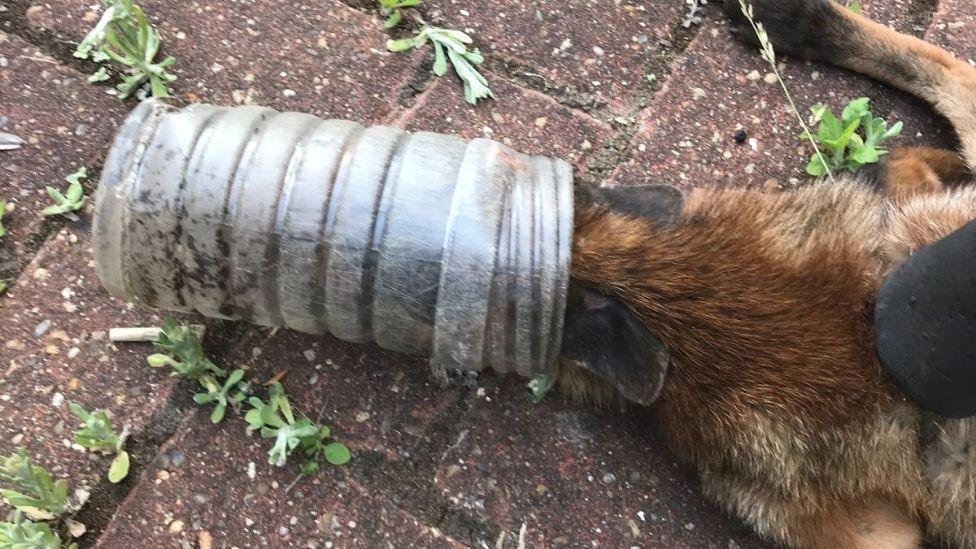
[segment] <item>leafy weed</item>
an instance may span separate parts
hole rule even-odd
[[[116,87],[121,98],[127,98],[148,81],[152,96],[165,97],[169,95],[167,84],[178,78],[166,70],[176,62],[175,57],[169,56],[159,62],[155,62],[161,43],[159,35],[149,23],[142,9],[131,0],[102,0],[105,10],[102,17],[79,44],[74,53],[75,57],[86,59],[90,58],[99,63],[114,61],[124,67],[122,80]],[[89,82],[107,81],[111,77],[104,65],[89,78]]]
[[[829,108],[823,105],[816,105],[811,108],[814,122],[819,122],[818,130],[814,135],[806,131],[800,136],[816,142],[825,154],[819,153],[813,155],[806,168],[807,173],[813,176],[821,176],[829,172],[846,170],[853,172],[868,164],[876,163],[888,152],[879,145],[900,134],[903,124],[899,121],[889,127],[885,120],[872,114],[869,109],[870,100],[866,96],[849,102],[842,111],[841,117],[837,118]]]
[[[86,449],[98,452],[116,454],[108,473],[108,479],[113,483],[118,483],[128,475],[129,469],[129,454],[124,450],[125,434],[125,428],[122,435],[116,434],[106,410],[97,410],[90,413],[77,403],[69,403],[69,410],[82,421],[80,429],[75,434],[75,442]]]
[[[47,193],[54,202],[54,204],[42,210],[42,214],[46,216],[62,215],[76,221],[77,217],[72,213],[81,209],[85,204],[87,199],[84,195],[84,191],[81,181],[87,179],[87,169],[83,167],[73,173],[67,176],[66,180],[69,184],[65,192],[62,193],[53,187],[47,186]]]

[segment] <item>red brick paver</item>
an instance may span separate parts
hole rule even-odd
[[[207,420],[208,410],[187,422],[161,452],[152,469],[134,489],[101,544],[107,548],[147,535],[162,542],[194,538],[206,530],[227,545],[250,547],[262,545],[305,547],[308,542],[332,540],[339,546],[372,546],[385,538],[398,545],[416,543],[425,546],[450,545],[449,532],[442,533],[429,521],[435,516],[420,493],[411,495],[412,487],[425,485],[415,477],[417,467],[429,471],[427,485],[432,484],[434,459],[444,451],[431,441],[444,424],[451,425],[458,410],[460,393],[434,386],[425,360],[411,359],[372,347],[343,344],[331,338],[284,332],[272,336],[268,330],[251,328],[216,358],[228,368],[244,368],[257,385],[286,369],[283,381],[296,408],[314,419],[320,418],[332,428],[334,437],[347,443],[357,458],[351,466],[340,468],[326,466],[315,476],[299,483],[292,494],[283,491],[297,476],[298,460],[283,469],[267,464],[268,442],[247,434],[240,415],[229,413],[223,424],[214,427]],[[421,506],[428,523],[397,507],[395,498],[407,498],[413,507]],[[363,471],[364,466],[385,477],[397,470],[385,483],[374,483],[374,473]],[[183,520],[186,530],[173,532],[171,520]],[[186,456],[186,464],[175,464],[167,456],[173,454]]]
[[[266,462],[266,446],[256,437],[247,438],[240,419],[229,419],[230,425],[213,426],[205,413],[197,413],[184,425],[181,433],[162,448],[158,457],[120,508],[119,513],[97,545],[107,549],[148,542],[164,546],[202,546],[201,540],[211,538],[214,547],[386,547],[391,545],[405,547],[456,548],[464,546],[391,501],[383,492],[367,490],[344,469],[329,468],[297,484],[286,494],[285,489],[295,478],[295,468],[279,469]]]
[[[285,9],[280,2],[261,0],[255,2],[155,0],[144,3],[144,7],[158,28],[165,43],[165,54],[175,56],[179,60],[174,70],[181,77],[172,86],[179,96],[188,101],[221,104],[262,104],[281,110],[297,110],[325,117],[345,118],[363,122],[377,122],[397,105],[397,91],[412,77],[417,56],[391,54],[385,50],[386,36],[375,19],[334,0],[315,2],[292,2]],[[60,40],[77,42],[100,13],[91,10],[92,3],[73,0],[51,0],[36,5],[38,25]]]
[[[453,27],[471,31],[487,54],[514,61],[534,69],[530,72],[547,80],[551,87],[570,86],[577,92],[594,96],[617,114],[629,113],[636,105],[637,96],[646,83],[648,64],[663,47],[661,41],[670,39],[670,31],[679,27],[686,9],[683,2],[663,0],[603,2],[594,0],[567,2],[505,0],[493,2],[481,0],[434,0],[429,4],[437,7],[441,16]]]
[[[126,107],[100,89],[86,84],[86,75],[66,67],[17,36],[0,32],[0,114],[10,119],[5,129],[27,141],[20,149],[0,153],[0,195],[14,207],[2,218],[8,233],[0,248],[0,268],[11,267],[29,262],[30,258],[23,255],[31,242],[38,237],[44,219],[39,212],[51,202],[44,188],[49,185],[63,189],[67,184],[63,178],[83,166],[91,168],[100,165],[120,121],[127,111]]]
[[[497,100],[487,102],[477,109],[472,108],[464,102],[459,83],[452,77],[438,79],[431,88],[420,97],[416,105],[395,122],[409,130],[449,133],[469,138],[492,138],[527,154],[542,154],[562,158],[572,163],[579,169],[584,169],[587,161],[613,133],[609,126],[580,111],[562,106],[552,99],[540,93],[519,87],[496,75],[490,82]]]
[[[109,297],[98,283],[92,264],[89,238],[85,228],[61,230],[45,245],[0,302],[0,367],[3,373],[0,377],[0,454],[7,455],[20,446],[26,448],[37,461],[50,469],[54,477],[67,479],[72,489],[91,490],[104,481],[111,458],[86,453],[72,446],[74,433],[79,423],[66,407],[69,401],[78,402],[88,409],[105,408],[111,412],[117,432],[127,423],[131,430],[130,446],[145,441],[155,415],[164,411],[175,382],[163,372],[150,369],[144,361],[150,347],[146,344],[115,345],[108,341],[107,331],[116,326],[153,326],[161,322],[158,316],[137,310]],[[151,454],[133,459],[151,459]]]
[[[503,380],[487,378],[475,393],[473,406],[461,424],[460,434],[437,469],[436,486],[453,504],[479,518],[513,532],[522,532],[528,547],[564,546],[701,548],[706,547],[764,547],[718,511],[689,495],[698,493],[690,472],[675,464],[664,443],[656,437],[648,414],[598,411],[569,406],[556,394],[533,406],[523,381],[511,378]]]
[[[925,40],[944,46],[961,58],[976,66],[976,14],[971,3],[965,0],[943,0],[936,11],[931,24],[925,34]]]
[[[753,48],[734,41],[726,21],[708,22],[675,65],[673,75],[638,119],[639,128],[613,179],[615,183],[669,183],[686,189],[705,184],[742,185],[761,185],[771,179],[782,186],[794,186],[811,180],[803,171],[813,149],[799,137],[799,125],[769,67]],[[952,146],[952,130],[925,105],[905,94],[835,67],[784,57],[780,59],[781,71],[799,109],[806,117],[812,104],[825,103],[838,113],[849,100],[863,96],[872,97],[874,112],[890,121],[902,120],[906,126],[902,136],[892,141],[892,146],[915,144]],[[747,141],[738,145],[733,137],[739,129],[745,130]]]

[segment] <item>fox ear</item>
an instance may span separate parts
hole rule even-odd
[[[614,386],[625,399],[644,405],[652,403],[660,394],[670,362],[670,355],[660,340],[622,303],[588,290],[578,290],[571,312],[565,320],[562,344],[562,356],[578,362],[585,369]]]
[[[596,201],[605,205],[615,212],[647,220],[657,227],[668,228],[675,226],[679,222],[683,208],[683,193],[675,186],[654,184],[655,185],[625,185],[600,187],[594,190],[594,197]]]

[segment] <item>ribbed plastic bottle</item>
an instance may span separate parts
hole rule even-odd
[[[573,210],[571,166],[560,160],[520,154],[497,142],[359,124],[260,107],[177,106],[163,99],[142,102],[126,119],[108,155],[97,191],[93,246],[100,282],[116,297],[167,311],[196,311],[210,317],[241,320],[359,342],[372,341],[385,348],[429,356],[435,369],[516,371],[526,376],[547,371],[558,355],[568,282]]]

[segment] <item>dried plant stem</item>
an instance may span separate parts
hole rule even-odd
[[[749,22],[760,43],[760,49],[761,57],[768,62],[782,89],[791,109],[796,116],[801,127],[814,149],[817,156],[823,164],[829,179],[835,181],[834,176],[826,159],[820,150],[810,130],[799,111],[777,67],[774,49],[762,24],[754,21],[752,5],[743,0],[739,0],[740,8],[743,14]]]

